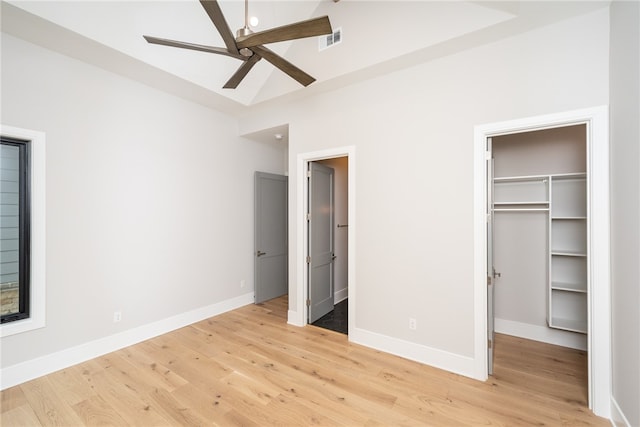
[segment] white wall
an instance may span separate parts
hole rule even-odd
[[[355,146],[357,167],[355,183],[356,226],[356,282],[348,285],[356,291],[355,328],[367,336],[369,346],[393,342],[392,351],[432,364],[466,374],[472,371],[474,356],[473,256],[473,130],[475,125],[608,104],[608,9],[595,12],[434,61],[285,106],[258,109],[240,123],[244,132],[283,122],[290,123],[289,159],[290,181],[290,218],[295,218],[297,205],[303,202],[296,198],[296,161],[298,154],[332,148]],[[295,220],[290,228],[290,295],[295,295],[297,273],[296,254],[298,250]],[[408,330],[408,317],[417,318],[417,331]],[[290,311],[303,310],[292,297]]]
[[[253,171],[284,173],[282,149],[237,137],[237,120],[2,33],[2,124],[46,132],[47,235],[46,328],[2,338],[1,365],[3,369],[73,348],[205,307],[246,296],[247,289],[253,289]],[[122,322],[112,321],[114,311],[122,310]],[[241,279],[248,281],[245,289],[239,288]]]
[[[612,302],[612,347],[614,419],[621,422],[624,416],[629,426],[640,426],[640,263],[640,174],[639,170],[640,158],[640,83],[640,3],[613,1],[611,7],[611,109],[611,242]]]

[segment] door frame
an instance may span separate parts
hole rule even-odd
[[[298,326],[306,326],[308,317],[308,309],[305,303],[308,297],[308,280],[306,259],[308,244],[308,224],[306,220],[308,194],[307,177],[308,163],[316,161],[342,157],[348,157],[348,255],[347,259],[348,271],[348,333],[351,337],[355,326],[356,300],[356,271],[355,267],[356,245],[356,208],[355,204],[356,196],[356,167],[355,146],[346,146],[318,151],[298,154],[296,160],[296,200],[295,211],[296,243],[295,248],[296,281],[295,294],[290,295],[290,307],[295,306],[296,310],[288,310],[288,323]]]
[[[610,397],[611,393],[610,271],[609,196],[609,133],[608,106],[596,107],[480,125],[474,128],[474,314],[475,319],[474,344],[477,377],[484,380],[488,378],[487,324],[488,320],[486,250],[487,252],[486,219],[487,188],[486,179],[486,138],[502,135],[581,124],[587,124],[587,179],[589,230],[588,248],[590,281],[588,292],[588,343],[589,407],[595,414],[609,419],[611,411]]]

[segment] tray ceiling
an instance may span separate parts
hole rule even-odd
[[[7,1],[2,3],[2,31],[179,95],[235,114],[251,106],[284,97],[299,96],[348,84],[437,56],[442,56],[484,42],[595,8],[597,2],[575,3],[540,2],[536,7],[527,2],[400,1],[330,0],[301,0],[295,1],[249,0],[249,15],[259,17],[258,31],[327,14],[334,28],[342,27],[343,41],[320,52],[318,38],[311,38],[267,45],[273,50],[318,80],[306,89],[266,61],[260,61],[237,89],[222,89],[223,85],[241,64],[235,59],[206,53],[149,44],[142,38],[143,34],[201,44],[223,47],[224,43],[199,2],[195,0],[175,1]],[[240,0],[219,0],[220,6],[232,31],[243,26],[244,2]]]

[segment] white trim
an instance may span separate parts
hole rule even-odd
[[[342,289],[335,292],[334,295],[334,304],[336,304],[348,298],[348,287]]]
[[[619,406],[615,398],[611,397],[611,418],[610,420],[613,426],[620,427],[631,427],[631,423],[628,420]]]
[[[287,323],[292,325],[295,326],[301,327],[305,326],[305,323],[301,323],[299,322],[300,314],[299,316],[299,311],[289,310],[288,309],[287,316]]]
[[[29,130],[0,124],[0,134],[3,136],[31,141],[31,218],[30,222],[31,238],[30,307],[30,318],[0,325],[0,338],[45,327],[46,321],[46,309],[45,305],[46,297],[46,148],[45,144],[46,136],[44,132]]]
[[[356,343],[378,350],[441,369],[468,377],[473,377],[475,363],[472,357],[467,357],[419,344],[357,328],[353,328],[349,335],[349,340]]]
[[[587,350],[587,339],[586,335],[573,332],[550,328],[545,326],[541,326],[504,319],[495,318],[495,332],[550,344],[581,350]]]
[[[290,245],[297,248],[292,255],[295,259],[289,264],[297,266],[295,281],[297,285],[294,296],[297,309],[288,311],[288,323],[297,326],[303,326],[307,324],[308,313],[306,304],[307,294],[306,255],[307,239],[306,203],[308,195],[308,191],[306,183],[308,163],[314,161],[342,157],[348,157],[348,284],[347,291],[349,296],[348,309],[349,313],[348,328],[350,340],[352,332],[355,326],[356,310],[356,270],[355,266],[356,252],[356,209],[355,205],[356,195],[356,167],[355,146],[347,146],[318,151],[298,154],[296,160],[296,201],[295,210],[296,226],[295,245]]]
[[[474,310],[475,329],[474,333],[475,377],[487,380],[487,348],[486,249],[485,214],[486,193],[485,146],[487,138],[500,135],[586,123],[588,131],[587,140],[588,165],[590,277],[588,350],[589,364],[589,406],[596,415],[609,418],[611,411],[610,300],[609,201],[609,161],[608,106],[590,108],[477,126],[474,130]]]
[[[0,391],[36,378],[120,349],[194,323],[252,303],[254,302],[254,293],[250,292],[243,295],[180,314],[158,321],[73,347],[54,353],[3,368],[0,372]]]

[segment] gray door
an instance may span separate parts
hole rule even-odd
[[[487,228],[487,309],[488,365],[488,374],[493,375],[494,363],[495,321],[494,312],[495,299],[494,294],[495,279],[496,275],[494,265],[494,215],[493,192],[494,164],[492,156],[492,141],[490,137],[487,140],[487,162],[486,166],[487,174]]]
[[[323,165],[311,162],[310,166],[308,212],[308,278],[308,321],[310,324],[334,309],[334,305],[334,205],[334,169]]]
[[[287,268],[288,264],[287,219],[287,190],[288,178],[284,176],[260,172],[255,172],[255,302],[259,303],[288,293],[288,273]]]

